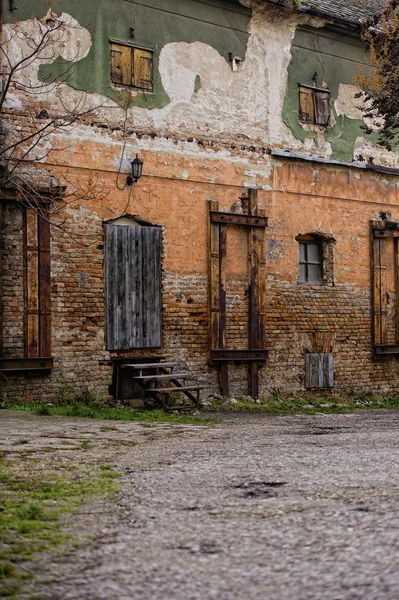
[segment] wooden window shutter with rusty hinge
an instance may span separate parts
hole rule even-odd
[[[133,84],[136,87],[148,91],[152,91],[153,85],[153,59],[152,61],[153,54],[151,51],[138,48],[134,48]]]
[[[323,92],[318,90],[313,92],[314,99],[314,103],[315,123],[319,125],[326,126],[328,125],[330,116],[330,91]]]
[[[111,43],[110,60],[111,58],[111,81],[116,84],[130,86],[132,85],[132,48],[126,45],[114,43]]]
[[[306,122],[315,123],[315,115],[313,95],[311,88],[299,85],[299,119]]]

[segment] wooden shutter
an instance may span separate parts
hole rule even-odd
[[[135,48],[134,51],[133,82],[134,86],[148,91],[152,91],[152,70],[153,72],[152,64],[152,60],[153,52],[137,48]]]
[[[111,81],[117,84],[130,86],[132,83],[132,49],[130,46],[126,46],[122,44],[111,43],[111,52],[110,56],[111,62]]]
[[[122,350],[140,348],[161,347],[161,275],[160,252],[160,231],[159,227],[105,225],[105,273],[106,295],[106,337],[108,350]]]
[[[313,93],[311,89],[307,87],[299,85],[299,116],[300,120],[313,123],[315,122],[315,117],[313,97]]]
[[[30,357],[51,357],[51,300],[50,277],[50,223],[34,209],[26,209],[25,216],[25,263],[26,267],[25,288],[25,356]]]
[[[382,238],[373,238],[373,269],[374,273],[373,282],[373,290],[374,326],[374,344],[387,344],[387,271],[386,248],[386,239]]]
[[[332,388],[334,384],[333,361],[333,354],[329,353],[309,353],[305,355],[305,387],[310,389],[315,388]]]
[[[51,357],[51,297],[50,274],[50,222],[38,214],[38,239],[39,261],[39,357]]]
[[[330,94],[328,91],[324,92],[318,90],[313,92],[314,100],[314,105],[315,123],[320,125],[327,126],[329,122],[330,114]]]

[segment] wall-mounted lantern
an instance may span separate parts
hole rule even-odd
[[[138,181],[142,175],[143,163],[138,157],[136,153],[136,157],[131,163],[132,174],[128,176],[127,175],[126,183],[130,186]]]

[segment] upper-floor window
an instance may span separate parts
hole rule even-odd
[[[320,283],[322,279],[322,246],[319,240],[309,235],[307,236],[301,236],[297,238],[299,245],[299,273],[297,281],[300,283]]]
[[[152,92],[153,88],[153,52],[152,50],[118,42],[111,42],[110,50],[111,78],[113,84],[130,87]]]
[[[319,88],[311,86],[299,85],[299,120],[303,122],[319,125],[326,127],[328,126],[330,117],[330,91],[326,88]]]

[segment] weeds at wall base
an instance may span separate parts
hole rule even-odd
[[[229,411],[242,412],[247,411],[274,414],[291,414],[342,413],[360,410],[378,410],[399,408],[399,396],[383,396],[371,391],[363,391],[352,395],[344,396],[333,394],[319,397],[308,394],[299,396],[290,397],[277,393],[267,398],[262,397],[256,400],[246,397],[226,399],[220,398],[211,400],[212,405],[206,408],[210,411]]]

